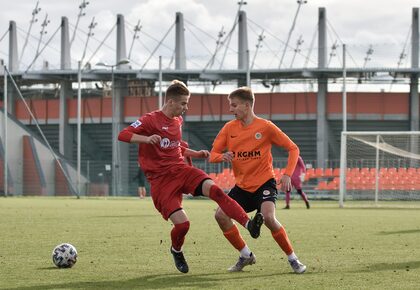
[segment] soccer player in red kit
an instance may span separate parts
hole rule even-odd
[[[235,119],[226,123],[214,140],[210,158],[210,162],[230,162],[235,178],[235,185],[228,194],[241,205],[246,212],[257,211],[263,214],[266,226],[270,231],[273,238],[286,255],[294,272],[300,274],[306,272],[306,266],[298,260],[284,227],[277,219],[275,215],[275,204],[277,196],[276,181],[272,163],[273,159],[271,151],[272,145],[281,147],[288,151],[288,162],[285,172],[280,181],[282,190],[290,190],[291,184],[290,178],[296,165],[299,154],[299,149],[295,143],[272,122],[258,117],[254,112],[255,97],[251,89],[247,87],[242,87],[230,93],[228,97],[230,112],[234,114]],[[245,266],[254,264],[256,260],[255,255],[252,253],[229,216],[224,212],[223,208],[218,208],[215,215],[217,221],[226,238],[240,253],[238,262],[227,270],[234,272],[241,271]]]
[[[306,170],[306,167],[302,158],[299,156],[295,169],[291,177],[291,186],[295,188],[299,195],[301,195],[301,196],[305,203],[308,210],[310,207],[310,205],[306,194],[303,192],[302,187],[302,183],[304,179]],[[291,188],[290,190],[286,190],[285,195],[285,199],[286,205],[284,209],[290,209],[290,202]]]
[[[183,119],[181,115],[188,110],[188,104],[190,96],[190,92],[184,83],[175,80],[167,89],[165,94],[166,100],[161,110],[154,111],[143,116],[120,132],[118,139],[124,142],[139,144],[138,160],[151,186],[151,196],[155,206],[165,220],[171,220],[174,226],[170,234],[172,245],[170,250],[173,256],[176,268],[183,273],[187,273],[189,268],[182,251],[185,238],[191,224],[182,206],[182,199],[183,193],[190,193],[194,196],[204,195],[215,201],[224,212],[243,226],[247,228],[253,238],[257,238],[260,233],[260,228],[264,221],[262,214],[258,214],[251,220],[240,206],[223,192],[206,173],[199,169],[191,166],[184,161],[184,157],[203,158],[209,158],[209,151],[205,150],[197,151],[181,146],[182,138],[182,127]]]

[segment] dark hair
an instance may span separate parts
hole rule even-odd
[[[230,99],[235,97],[238,98],[243,101],[247,101],[251,103],[252,104],[254,104],[255,98],[251,88],[247,87],[240,87],[229,94],[228,97]]]
[[[171,84],[167,89],[165,94],[166,100],[170,99],[177,100],[182,96],[190,95],[190,92],[186,85],[182,82],[178,80],[173,80]]]

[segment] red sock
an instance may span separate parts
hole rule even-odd
[[[172,245],[173,249],[177,251],[181,251],[182,246],[184,243],[185,237],[188,231],[190,226],[190,222],[186,220],[186,222],[174,225],[173,230],[172,228],[171,235]]]
[[[216,185],[211,185],[210,190],[209,197],[217,203],[220,207],[226,214],[226,215],[235,220],[243,226],[245,227],[249,219],[248,215],[246,213],[238,203],[227,195]]]
[[[224,232],[223,233],[226,238],[232,245],[234,247],[239,251],[241,251],[246,245],[246,244],[238,229],[236,225],[234,224],[228,231]]]
[[[281,248],[285,253],[287,255],[288,255],[292,254],[293,250],[292,246],[289,240],[286,232],[282,226],[277,232],[272,232],[272,235],[275,240]]]

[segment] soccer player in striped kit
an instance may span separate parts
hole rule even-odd
[[[123,142],[139,144],[138,160],[151,186],[151,196],[155,206],[165,220],[170,220],[174,226],[170,234],[172,243],[170,249],[177,269],[183,273],[187,273],[189,268],[182,251],[185,237],[190,227],[190,222],[182,206],[182,199],[183,193],[190,193],[194,196],[204,195],[215,201],[224,212],[248,230],[253,238],[257,238],[260,234],[260,228],[263,223],[263,216],[257,213],[252,221],[238,203],[226,195],[205,172],[186,163],[183,159],[188,157],[199,158],[208,158],[210,153],[206,150],[197,151],[181,146],[182,138],[182,127],[183,119],[181,115],[188,110],[188,105],[190,93],[185,84],[179,81],[174,81],[167,89],[165,94],[166,100],[161,110],[154,111],[141,117],[119,133],[118,139]]]
[[[272,164],[273,160],[271,150],[272,144],[281,147],[288,151],[289,155],[286,170],[280,181],[282,190],[286,191],[291,189],[291,176],[295,168],[299,154],[299,148],[275,125],[270,121],[257,117],[254,112],[254,95],[249,87],[242,87],[230,93],[228,97],[230,112],[234,114],[235,119],[226,123],[217,136],[214,141],[210,156],[210,162],[231,162],[236,183],[228,195],[238,202],[247,213],[256,210],[264,215],[264,223],[271,232],[272,236],[279,246],[288,257],[288,261],[295,273],[304,273],[307,267],[298,260],[284,228],[277,219],[275,215],[275,204],[277,193],[275,176]],[[238,262],[227,270],[234,272],[241,271],[245,266],[254,264],[256,260],[255,256],[251,251],[242,237],[233,221],[228,217],[222,208],[218,208],[215,215],[217,221],[226,238],[240,253]]]
[[[295,169],[291,177],[291,181],[292,187],[294,187],[300,196],[301,196],[305,203],[307,208],[307,209],[311,208],[306,194],[303,192],[302,187],[302,183],[304,180],[306,169],[303,159],[299,155],[298,160]],[[290,209],[290,200],[291,190],[287,190],[285,193],[285,199],[286,205],[284,209]]]

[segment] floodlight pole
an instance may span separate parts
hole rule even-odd
[[[8,99],[7,94],[8,96],[7,87],[7,68],[5,64],[4,67],[4,100],[3,104],[4,116],[4,135],[3,133],[4,141],[4,158],[3,162],[4,168],[4,193],[6,197],[8,194],[8,161],[7,163],[8,157],[8,148],[7,144],[8,126],[8,115],[7,117],[8,109]]]
[[[341,136],[340,159],[340,175],[339,198],[339,206],[340,208],[344,207],[344,194],[346,191],[346,185],[347,161],[346,157],[347,135],[346,136],[347,128],[347,105],[346,82],[346,46],[347,45],[343,44],[343,82],[342,103],[343,127]]]
[[[347,45],[343,44],[343,86],[342,99],[343,105],[342,103],[343,113],[343,131],[346,132],[347,130],[347,100],[346,81],[346,46]]]
[[[78,61],[78,81],[77,102],[77,182],[76,180],[77,186],[77,190],[80,197],[81,191],[81,187],[80,189],[81,181],[81,64],[82,66],[81,61]]]
[[[117,172],[118,172],[118,168],[119,164],[118,160],[119,160],[117,148],[118,144],[116,138],[117,134],[116,129],[116,118],[115,113],[116,115],[116,105],[114,75],[114,69],[115,65],[111,65],[111,74],[112,96],[112,192],[113,196],[117,196],[118,191],[117,188],[119,180]]]
[[[118,128],[116,120],[117,120],[116,111],[116,103],[117,105],[115,94],[115,85],[114,72],[114,68],[124,64],[128,64],[130,61],[127,59],[122,59],[115,64],[109,65],[101,62],[96,64],[98,66],[110,67],[111,69],[112,103],[112,145],[112,167],[111,171],[112,175],[112,195],[116,197],[118,192],[117,187],[119,184],[120,180],[119,177],[119,146],[117,138],[118,132]]]
[[[162,56],[159,56],[159,89],[158,104],[160,110],[163,106],[162,89]]]

